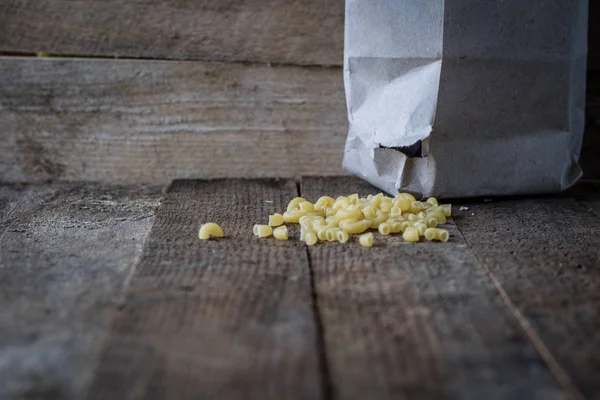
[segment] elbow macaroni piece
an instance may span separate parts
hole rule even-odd
[[[435,197],[431,197],[426,200],[426,203],[430,204],[432,206],[436,206],[436,208],[439,204],[438,205],[438,201]]]
[[[279,226],[273,230],[273,236],[278,240],[288,240],[288,228],[285,226]]]
[[[430,211],[427,215],[428,218],[434,218],[437,220],[438,224],[444,224],[447,222],[446,217],[442,211],[435,209],[437,210]]]
[[[368,220],[370,221],[370,228],[377,229],[380,224],[386,221],[389,217],[389,213],[384,211],[378,211],[376,217],[372,219]]]
[[[406,228],[403,234],[403,239],[408,242],[418,242],[419,240],[419,235],[417,229],[412,227],[407,227],[409,228]]]
[[[284,222],[284,217],[280,214],[276,213],[274,214],[269,216],[269,222],[268,224],[273,227],[275,227],[283,225],[285,221]]]
[[[369,220],[342,220],[339,225],[340,228],[350,234],[359,234],[364,232],[368,229],[371,224]]]
[[[381,235],[386,236],[390,234],[392,230],[390,224],[383,222],[385,223],[381,223],[378,227],[378,230]]]
[[[313,204],[307,201],[302,201],[304,202],[300,202],[298,206],[299,207],[301,211],[310,212],[314,212],[315,210],[315,208]]]
[[[430,228],[425,231],[424,235],[427,240],[436,240],[444,242],[447,242],[449,238],[449,233],[448,231],[444,229],[434,228]]]
[[[273,232],[273,228],[270,226],[266,225],[262,225],[256,224],[253,228],[253,233],[260,238],[265,238],[271,236]]]
[[[336,200],[331,197],[327,196],[323,196],[319,198],[315,204],[315,208],[316,210],[320,210],[324,208],[325,207],[331,207],[335,201]]]
[[[450,217],[451,215],[451,211],[452,207],[451,204],[444,204],[440,206],[442,211],[443,212],[445,217]]]
[[[198,235],[199,239],[203,240],[207,240],[208,239],[212,236],[217,237],[223,237],[224,235],[222,228],[217,224],[215,223],[205,223],[207,224],[203,224],[199,230],[199,234]]]
[[[296,197],[290,201],[287,207],[287,211],[291,211],[298,210],[299,208],[299,204],[307,200],[301,197]]]
[[[349,235],[346,231],[340,230],[338,231],[337,232],[337,241],[341,243],[346,243],[349,239]]]
[[[316,244],[318,242],[318,238],[315,232],[310,231],[305,234],[305,241],[308,246],[312,246]]]
[[[359,237],[359,242],[361,246],[366,247],[372,247],[373,243],[373,234],[371,233],[367,233],[362,235]]]

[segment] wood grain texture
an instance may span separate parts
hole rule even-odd
[[[125,280],[141,253],[144,239],[150,230],[161,193],[159,188],[125,187],[102,184],[55,184],[34,186],[0,185],[0,383],[0,399],[80,399],[94,366]]]
[[[9,181],[37,181],[45,179],[167,183],[176,178],[295,176],[303,174],[342,174],[341,162],[347,127],[341,69],[255,66],[238,64],[109,60],[81,60],[0,58],[0,121],[4,137],[0,144],[0,178]]]
[[[337,0],[149,0],[145,1],[87,0],[3,0],[0,6],[0,51],[25,52],[45,52],[61,54],[96,55],[143,58],[178,59],[227,60],[319,65],[341,65],[343,60],[344,2]]]
[[[294,181],[260,180],[219,180],[215,181],[176,181],[168,191],[146,244],[142,258],[131,281],[124,307],[114,319],[112,333],[106,343],[89,397],[93,399],[197,399],[201,398],[236,399],[317,399],[321,397],[321,381],[317,349],[317,339],[311,294],[309,267],[305,248],[298,241],[280,242],[273,239],[258,239],[252,235],[252,224],[266,222],[269,214],[282,209],[290,198],[298,195]],[[220,223],[227,237],[219,240],[199,241],[197,235],[199,224],[210,221]]]
[[[469,244],[508,297],[516,314],[520,314],[532,328],[541,350],[547,354],[546,358],[556,363],[563,380],[577,388],[588,398],[598,398],[600,390],[600,297],[598,288],[600,284],[600,236],[600,219],[591,206],[582,204],[569,195],[561,197],[513,200],[499,200],[486,204],[474,203],[469,205],[469,211],[456,216],[456,222]],[[580,197],[598,205],[598,191]]]
[[[375,246],[370,249],[361,248],[355,239],[345,245],[326,243],[308,249],[314,275],[317,303],[323,329],[326,353],[335,399],[448,399],[567,398],[501,298],[485,271],[481,268],[456,227],[450,222],[451,240],[447,243],[429,243],[407,244],[398,236],[383,237],[375,233]],[[363,195],[377,191],[354,178],[303,179],[301,194],[311,201],[324,194],[335,196],[356,193]]]

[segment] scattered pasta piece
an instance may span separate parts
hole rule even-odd
[[[288,228],[285,226],[279,226],[273,230],[273,236],[278,240],[288,240]]]
[[[425,231],[424,235],[427,240],[435,240],[445,242],[447,242],[449,238],[449,233],[448,231],[444,229],[434,228],[430,228]]]
[[[270,216],[269,217],[269,226],[276,227],[283,225],[285,221],[284,222],[284,217],[280,214],[276,213]]]
[[[365,233],[367,234],[362,234],[359,238],[359,242],[361,246],[366,247],[372,247],[373,243],[373,234],[371,233]]]
[[[258,225],[254,225],[253,230],[254,235],[258,236],[260,238],[265,238],[271,236],[273,232],[273,228],[271,226],[265,225],[260,225],[256,224]]]
[[[407,227],[409,228],[406,228],[403,234],[403,239],[408,242],[418,242],[419,240],[419,234],[416,228],[411,227]]]
[[[199,231],[198,237],[202,240],[206,240],[210,238],[211,236],[218,237],[223,237],[224,235],[222,228],[217,224],[215,223],[207,223],[203,225],[202,225]]]
[[[317,235],[313,232],[307,232],[305,236],[305,241],[308,246],[312,246],[316,244],[318,242],[318,238]]]

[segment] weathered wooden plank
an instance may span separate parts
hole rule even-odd
[[[376,245],[370,249],[362,249],[355,240],[345,245],[324,243],[309,249],[330,375],[336,399],[383,399],[462,398],[485,399],[530,398],[564,398],[565,394],[556,382],[548,367],[540,357],[503,301],[485,271],[481,268],[458,230],[450,223],[451,240],[447,243],[429,243],[407,244],[398,236],[382,237],[376,234]],[[363,196],[376,190],[352,178],[303,179],[301,194],[310,201],[325,193],[334,196],[357,192]]]
[[[114,309],[129,273],[141,253],[143,242],[151,226],[161,193],[158,188],[131,187],[90,184],[56,184],[34,186],[0,185],[0,383],[0,399],[79,399],[89,379],[89,372],[94,367]]]
[[[202,0],[151,0],[147,1],[83,0],[42,0],[33,2],[25,0],[4,0],[0,5],[0,51],[45,52],[64,54],[180,59],[228,60],[321,65],[341,65],[343,60],[344,2],[336,0],[246,0],[242,1]]]
[[[4,137],[0,144],[0,179],[11,181],[32,181],[45,179],[167,183],[173,178],[292,176],[303,174],[342,174],[341,163],[346,132],[346,119],[341,69],[255,66],[237,64],[110,60],[80,60],[0,58],[0,121]]]
[[[490,272],[507,298],[515,314],[521,317],[525,325],[531,325],[532,336],[538,344],[539,349],[554,366],[564,381],[578,387],[587,398],[597,398],[600,391],[600,294],[600,236],[600,220],[591,207],[582,205],[571,197],[561,197],[512,200],[500,200],[485,204],[475,203],[468,205],[469,211],[455,218],[458,226],[482,263]]]
[[[268,214],[281,209],[290,198],[298,195],[294,181],[258,180],[220,180],[216,181],[178,181],[173,184],[164,200],[145,247],[142,259],[131,281],[124,308],[115,318],[111,334],[106,343],[89,397],[95,399],[171,398],[176,399],[216,398],[221,399],[257,398],[294,399],[320,399],[321,387],[317,339],[311,294],[309,267],[305,248],[297,241],[260,240],[252,236],[252,224],[266,220]],[[199,224],[208,221],[220,223],[226,235],[225,239],[199,242],[197,235]]]

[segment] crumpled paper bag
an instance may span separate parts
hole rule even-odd
[[[422,196],[460,197],[557,192],[573,185],[582,175],[578,162],[584,126],[588,1],[584,0],[346,0],[344,75],[349,123],[349,131],[343,163],[345,169],[363,178],[390,194],[406,191]]]

